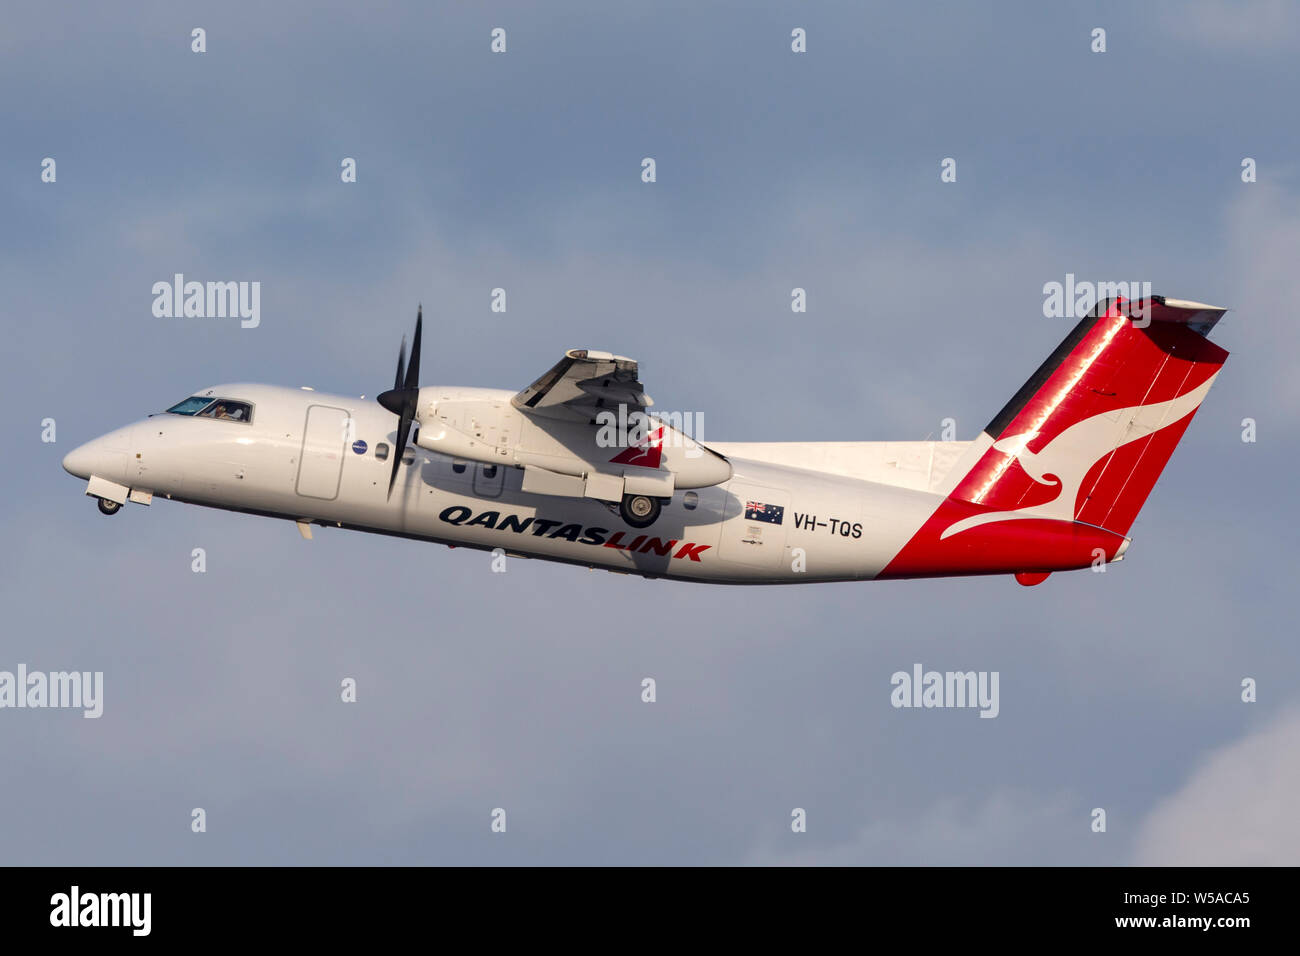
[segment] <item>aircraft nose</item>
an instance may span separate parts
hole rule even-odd
[[[62,466],[68,473],[80,478],[88,479],[93,471],[94,454],[92,448],[93,442],[79,446],[68,453],[62,460]]]
[[[113,481],[122,482],[125,478],[127,453],[130,449],[133,426],[127,426],[76,447],[63,458],[62,465],[66,472],[80,478],[89,479],[92,474]]]

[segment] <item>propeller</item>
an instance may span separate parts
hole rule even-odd
[[[398,416],[396,446],[388,493],[390,499],[417,409],[419,390],[418,383],[421,351],[422,305],[417,310],[417,322],[411,349],[410,364],[406,365],[406,343],[404,335],[400,348],[393,389],[383,392],[377,396],[377,401],[386,409]]]

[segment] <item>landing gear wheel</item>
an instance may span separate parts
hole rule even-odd
[[[98,508],[102,514],[111,516],[117,513],[122,507],[120,503],[99,497],[98,502]]]
[[[653,524],[657,519],[661,511],[661,503],[658,498],[642,495],[625,495],[620,503],[619,512],[624,521],[633,528],[646,528]]]

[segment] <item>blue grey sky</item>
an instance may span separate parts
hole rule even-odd
[[[1289,809],[1300,778],[1294,471],[1300,400],[1293,307],[1300,246],[1300,149],[1294,116],[1300,8],[1280,1],[1224,4],[487,3],[30,5],[8,11],[0,38],[0,277],[4,290],[5,497],[0,668],[103,670],[105,715],[0,709],[0,862],[29,864],[350,863],[849,863],[928,864],[1297,863],[1300,832]],[[736,589],[647,581],[524,560],[492,575],[487,555],[335,530],[304,543],[291,524],[162,502],[105,520],[58,462],[75,445],[217,382],[252,380],[371,395],[385,386],[418,301],[426,310],[423,382],[521,388],[575,346],[634,355],[659,406],[704,413],[704,440],[924,440],[954,418],[959,439],[972,439],[1072,325],[1043,315],[1043,284],[1079,279],[1151,281],[1155,292],[1232,307],[1213,337],[1234,353],[1135,526],[1127,559],[1104,574],[1062,574],[1031,590],[1003,578]],[[892,709],[889,676],[914,665],[1001,672],[1001,715]],[[151,286],[179,272],[193,279],[261,281],[261,324],[153,317]],[[341,678],[358,680],[358,703],[339,702]],[[794,286],[808,289],[808,313],[790,312]],[[1259,681],[1258,703],[1239,700],[1244,677]],[[507,289],[508,312],[489,311],[492,288]],[[807,809],[807,833],[791,833],[791,808]],[[507,30],[507,53],[489,52],[492,28]],[[207,810],[207,833],[190,832],[191,808]],[[357,159],[358,182],[340,182],[342,158]],[[57,160],[57,183],[40,182],[42,158]],[[641,703],[642,678],[657,680],[658,702]],[[957,182],[939,182],[944,157],[957,159]],[[493,807],[508,813],[506,834],[489,831]],[[207,53],[190,52],[192,28],[206,29]],[[1090,52],[1092,28],[1107,30],[1107,52]],[[1107,832],[1090,831],[1092,808],[1107,809]],[[793,28],[807,30],[807,53],[790,52]],[[1242,158],[1257,160],[1258,182],[1242,183]],[[207,573],[190,572],[194,547],[207,550]],[[640,182],[645,156],[657,160],[657,183]],[[40,442],[42,419],[57,420],[57,442]],[[1258,442],[1242,442],[1242,419],[1257,421]]]

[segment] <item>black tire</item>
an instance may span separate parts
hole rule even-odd
[[[118,513],[122,507],[120,503],[102,498],[97,499],[99,511],[103,514],[110,516]]]
[[[660,514],[662,506],[660,499],[654,497],[642,495],[625,495],[619,505],[620,516],[630,526],[634,528],[645,528],[650,526],[656,521]]]

